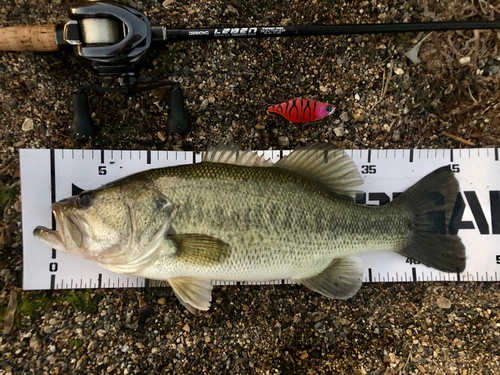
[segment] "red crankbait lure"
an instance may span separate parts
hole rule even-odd
[[[280,104],[272,105],[268,106],[268,112],[276,113],[281,115],[290,121],[296,123],[302,123],[313,122],[324,118],[333,113],[335,109],[333,105],[326,103],[303,99],[300,98],[287,101]]]

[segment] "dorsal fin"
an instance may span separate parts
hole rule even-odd
[[[333,146],[326,143],[316,143],[294,151],[276,163],[275,167],[283,168],[296,172],[325,185],[339,195],[354,197],[355,193],[360,192],[356,188],[363,183],[363,179],[360,174],[356,164],[342,150],[334,149]]]
[[[215,147],[209,146],[203,157],[202,161],[205,162],[232,164],[244,166],[261,167],[270,167],[274,165],[271,161],[265,159],[263,155],[259,156],[256,152],[250,151],[241,151],[237,145],[233,143],[227,144],[227,145],[221,142]]]

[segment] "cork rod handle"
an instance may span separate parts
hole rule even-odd
[[[0,28],[0,51],[54,51],[58,50],[55,38],[55,25],[38,25],[36,26],[17,26],[4,28]]]

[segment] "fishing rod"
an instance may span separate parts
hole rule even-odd
[[[153,43],[166,43],[174,41],[245,38],[292,37],[322,35],[342,35],[440,31],[451,30],[500,29],[500,20],[488,21],[459,21],[385,24],[274,26],[223,27],[217,28],[184,29],[169,29],[164,26],[151,26],[148,19],[143,13],[124,5],[102,2],[90,2],[71,7],[69,14],[70,20],[64,24],[29,26],[19,26],[0,28],[0,51],[52,51],[72,49],[80,63],[98,74],[102,81],[116,84],[120,87],[77,86],[74,95],[74,120],[72,126],[74,136],[78,139],[86,139],[94,135],[87,98],[84,91],[89,89],[105,92],[116,92],[126,94],[133,94],[172,84],[170,110],[167,125],[170,132],[185,134],[191,129],[183,105],[183,95],[178,82],[157,82],[153,84],[142,86],[152,80],[139,77],[141,68],[148,51]],[[172,108],[172,93],[175,97],[176,108]]]

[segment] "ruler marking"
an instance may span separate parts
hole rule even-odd
[[[195,152],[192,152],[192,164],[196,164],[196,156]]]
[[[369,280],[369,282],[372,282],[373,281],[372,276],[372,270],[370,267],[368,270]]]
[[[450,149],[450,162],[451,162],[455,161],[453,159],[453,149]]]
[[[98,288],[100,289],[102,286],[102,273],[99,273],[98,276]]]
[[[51,275],[50,285],[50,289],[53,290],[55,289],[55,281],[56,275],[52,274],[54,275]]]
[[[147,162],[145,163],[150,164],[151,164],[151,150],[147,150]]]
[[[368,150],[368,163],[372,162],[371,161],[371,150]]]
[[[101,149],[101,164],[104,164],[105,160],[105,153],[104,149]]]
[[[495,148],[495,161],[498,161],[499,159],[498,152],[498,148]]]
[[[414,266],[412,269],[412,277],[414,282],[418,281],[417,278],[416,268]]]
[[[283,150],[280,150],[279,153],[279,158],[282,159],[283,157]]]

